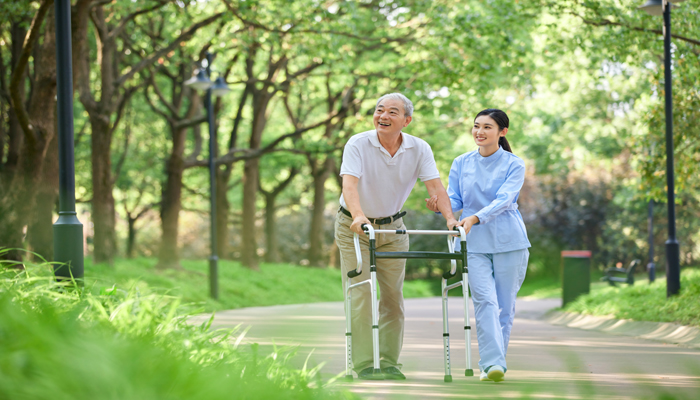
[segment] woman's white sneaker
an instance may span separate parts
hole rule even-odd
[[[484,371],[483,370],[480,374],[480,381],[491,381],[488,376],[486,372]]]
[[[503,381],[505,373],[505,372],[501,366],[495,365],[489,368],[487,375],[488,379],[493,380],[491,381],[498,382]]]

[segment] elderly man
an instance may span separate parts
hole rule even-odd
[[[345,146],[340,173],[342,177],[342,194],[340,198],[340,207],[335,220],[335,238],[340,250],[344,286],[348,271],[355,269],[357,264],[353,241],[353,232],[360,234],[364,266],[361,275],[351,280],[353,284],[370,278],[368,239],[361,229],[362,224],[372,224],[375,229],[406,229],[402,219],[405,213],[400,211],[418,178],[426,185],[429,195],[437,198],[438,208],[447,221],[447,226],[451,229],[456,223],[446,191],[440,179],[431,148],[425,141],[401,131],[412,121],[413,104],[407,97],[399,93],[383,95],[377,102],[373,120],[375,129],[354,135]],[[360,379],[406,379],[400,370],[401,365],[398,361],[402,346],[404,329],[404,306],[402,290],[405,273],[405,259],[379,259],[377,263],[377,279],[381,296],[379,304],[379,334],[381,377],[373,373],[373,362],[371,324],[371,303],[369,286],[363,285],[352,291],[353,366]],[[378,234],[376,240],[377,252],[409,251],[409,239],[407,235],[394,235]]]

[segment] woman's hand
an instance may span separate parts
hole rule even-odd
[[[434,212],[438,212],[438,205],[437,207],[438,201],[438,197],[439,196],[435,195],[426,200],[425,198],[426,203],[426,207],[430,210]]]
[[[465,231],[465,234],[468,234],[470,231],[472,226],[480,222],[477,216],[473,215],[468,217],[467,217],[458,222],[456,226],[462,226]]]

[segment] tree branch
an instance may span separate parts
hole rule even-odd
[[[144,96],[151,109],[158,114],[168,121],[169,125],[174,123],[172,119],[168,114],[161,110],[152,102],[148,93],[148,86],[147,86],[145,91],[144,92]]]
[[[127,72],[114,82],[114,86],[119,86],[152,63],[158,58],[181,45],[179,43],[189,40],[197,30],[212,23],[213,22],[223,15],[223,13],[218,13],[195,24],[185,31],[166,47],[153,53],[134,66]]]
[[[167,101],[162,93],[159,88],[156,82],[155,77],[152,73],[150,76],[150,84],[153,88],[155,93],[162,104],[166,106],[170,112],[173,118],[178,118],[178,110],[174,106],[174,105]]]
[[[631,30],[650,33],[654,33],[659,35],[663,35],[663,31],[658,29],[650,29],[638,27],[631,26],[617,22],[613,22],[607,19],[601,19],[600,21],[596,21],[590,20],[574,12],[569,12],[573,15],[580,18],[584,23],[591,25],[600,27],[607,26],[618,26],[626,28]],[[671,33],[671,37],[684,41],[691,44],[700,46],[700,40],[694,39]]]
[[[149,8],[139,10],[128,15],[121,20],[119,24],[115,29],[108,33],[109,39],[112,39],[119,35],[125,28],[127,23],[134,19],[134,18],[138,16],[155,10],[162,7],[168,3],[168,1],[160,0],[159,3]]]
[[[116,118],[110,130],[110,135],[114,133],[118,126],[123,113],[124,108],[130,99],[130,97],[140,88],[140,84],[139,86],[130,87],[126,89],[126,90],[121,97],[118,106],[116,114]]]
[[[174,123],[174,128],[176,129],[189,128],[189,127],[203,123],[207,121],[207,117],[205,113],[201,115],[196,117],[185,119],[179,120]]]
[[[223,2],[231,13],[242,22],[246,25],[261,29],[262,30],[273,33],[277,33],[283,36],[289,33],[303,33],[324,34],[344,36],[349,38],[356,39],[363,41],[369,41],[385,43],[393,42],[402,40],[402,38],[373,37],[361,36],[347,32],[327,30],[303,29],[295,30],[295,24],[288,30],[282,30],[265,26],[255,21],[244,18],[238,10],[231,4],[229,0],[223,0]]]

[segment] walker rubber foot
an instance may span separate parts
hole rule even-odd
[[[351,373],[350,375],[346,375],[344,379],[349,382],[352,382],[353,380],[353,376]]]
[[[452,376],[450,375],[445,375],[444,378],[444,382],[452,382]]]
[[[466,369],[465,372],[465,376],[474,376],[474,372],[473,369]]]

